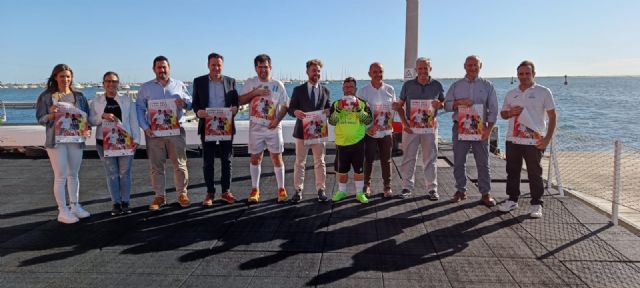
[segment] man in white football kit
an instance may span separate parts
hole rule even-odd
[[[251,103],[254,97],[270,96],[276,110],[275,117],[268,125],[264,125],[252,120],[250,122],[248,151],[251,155],[251,160],[250,171],[252,182],[252,190],[248,199],[249,202],[258,203],[260,195],[259,184],[261,170],[261,164],[263,157],[263,150],[268,149],[271,157],[278,186],[278,203],[286,202],[288,198],[286,190],[284,186],[285,170],[282,154],[284,150],[284,144],[280,122],[286,114],[289,102],[289,97],[282,82],[271,78],[271,59],[267,54],[262,54],[255,57],[254,61],[254,65],[257,76],[246,80],[239,97],[240,105]]]

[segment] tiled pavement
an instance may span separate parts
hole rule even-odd
[[[523,196],[515,213],[504,214],[477,204],[479,194],[473,183],[476,168],[469,166],[469,199],[458,204],[451,204],[447,201],[455,191],[451,167],[440,167],[438,173],[440,201],[428,201],[419,175],[413,197],[405,200],[376,197],[367,205],[356,203],[351,185],[351,197],[337,204],[316,203],[313,190],[312,156],[308,160],[307,189],[303,202],[297,205],[275,203],[275,178],[268,157],[263,165],[262,198],[260,204],[248,205],[243,201],[228,206],[217,200],[213,208],[203,209],[199,204],[205,193],[200,158],[189,158],[191,207],[182,210],[175,203],[159,212],[148,212],[145,207],[151,200],[147,161],[141,158],[134,161],[133,215],[118,217],[109,216],[110,201],[106,188],[103,169],[99,160],[87,155],[81,170],[81,200],[93,216],[79,224],[63,225],[55,221],[56,210],[51,190],[52,172],[47,159],[20,159],[0,158],[0,276],[0,287],[365,287],[640,287],[640,238],[621,227],[610,226],[608,219],[575,199],[557,197],[554,190],[545,195],[544,218],[535,220],[528,217],[528,199]],[[236,157],[233,162],[234,176],[233,190],[239,199],[247,199],[250,185],[247,157]],[[503,160],[492,158],[493,195],[504,200],[505,177]],[[285,155],[288,188],[291,194],[293,155]],[[327,190],[331,193],[338,187],[332,174],[327,177]],[[440,158],[451,160],[451,152],[445,145],[440,152]],[[393,189],[400,191],[400,175],[394,170]],[[374,186],[380,188],[379,170],[374,170]],[[522,183],[522,191],[528,191],[528,184]],[[168,199],[174,201],[175,193],[170,192]],[[171,177],[167,177],[168,187],[172,187]],[[467,165],[474,165],[471,156]]]

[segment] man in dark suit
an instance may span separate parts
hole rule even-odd
[[[193,110],[199,119],[198,130],[202,143],[203,151],[203,172],[205,181],[207,188],[207,194],[203,202],[203,206],[208,207],[212,206],[215,194],[214,179],[214,159],[217,152],[221,160],[221,181],[222,192],[221,199],[227,203],[231,203],[235,202],[235,198],[230,190],[231,178],[231,168],[232,148],[233,136],[231,141],[213,141],[209,142],[205,141],[205,119],[207,116],[206,108],[230,107],[234,117],[237,112],[238,102],[238,94],[235,83],[235,79],[222,75],[224,60],[222,55],[215,53],[211,53],[208,57],[208,64],[209,74],[195,78],[193,82]],[[235,125],[233,125],[233,134],[235,134]]]
[[[308,81],[294,88],[288,110],[288,114],[297,118],[293,135],[295,139],[296,155],[294,170],[294,187],[296,191],[291,200],[294,203],[300,202],[302,198],[306,161],[309,149],[311,148],[314,160],[315,183],[319,202],[326,202],[328,199],[325,193],[326,165],[324,160],[325,154],[325,143],[323,142],[316,144],[305,145],[303,130],[303,120],[306,112],[317,111],[323,111],[328,114],[330,106],[330,93],[327,87],[319,83],[321,72],[323,66],[320,60],[313,59],[306,62],[306,72],[308,76]]]

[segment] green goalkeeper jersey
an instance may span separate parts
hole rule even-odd
[[[354,96],[344,96],[343,98],[332,103],[330,111],[329,124],[335,126],[335,144],[341,146],[346,146],[355,144],[364,138],[368,124],[372,122],[371,110],[365,101]]]

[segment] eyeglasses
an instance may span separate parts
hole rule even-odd
[[[104,80],[105,83],[119,83],[119,80]]]

